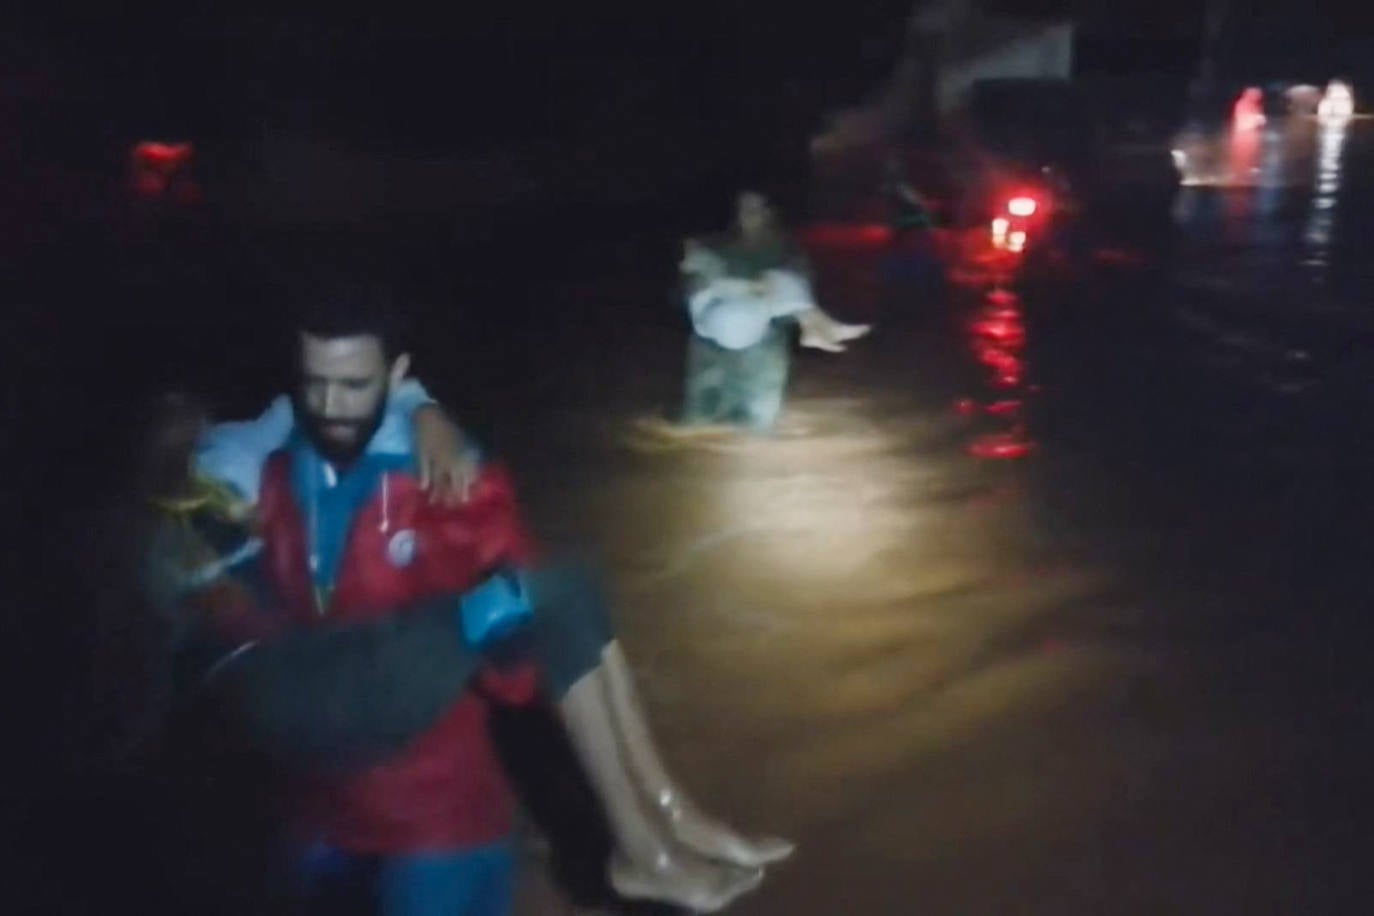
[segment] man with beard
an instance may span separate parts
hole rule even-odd
[[[264,468],[258,508],[264,572],[273,601],[292,627],[345,626],[395,615],[402,606],[433,594],[460,592],[477,584],[498,564],[526,558],[525,535],[502,510],[509,496],[504,479],[488,476],[479,482],[467,509],[486,516],[492,530],[479,533],[450,514],[431,511],[413,475],[414,456],[377,439],[388,392],[406,376],[408,357],[393,351],[391,333],[355,319],[384,314],[369,308],[376,290],[343,285],[304,293],[328,305],[304,317],[301,327],[295,431]],[[318,904],[351,887],[367,887],[384,914],[448,913],[498,916],[509,912],[514,864],[509,842],[514,806],[486,727],[491,703],[525,703],[535,696],[534,671],[521,661],[507,665],[484,664],[472,683],[415,741],[365,768],[320,769],[313,774],[299,813],[296,849],[303,892]]]
[[[462,506],[435,505],[420,492],[409,443],[378,434],[388,393],[407,373],[409,359],[396,347],[384,291],[344,284],[305,291],[307,313],[300,324],[296,430],[263,469],[258,510],[270,604],[295,632],[320,627],[347,628],[394,617],[406,607],[440,595],[461,594],[461,640],[483,652],[469,686],[415,739],[370,765],[322,766],[302,813],[301,862],[313,896],[322,886],[370,884],[382,913],[506,913],[510,894],[512,800],[485,727],[491,703],[527,703],[541,685],[553,699],[610,820],[618,845],[608,873],[613,888],[627,896],[671,900],[698,910],[716,910],[759,883],[762,864],[786,857],[791,845],[775,840],[749,841],[700,813],[669,780],[650,740],[598,589],[585,576],[542,565],[535,569],[508,478],[496,465],[483,465]],[[327,707],[318,712],[326,719],[339,713]]]

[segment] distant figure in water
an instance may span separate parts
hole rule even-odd
[[[801,329],[800,345],[841,353],[847,341],[866,335],[870,326],[841,324],[829,316],[814,302],[809,266],[803,252],[784,234],[768,198],[755,191],[744,191],[737,197],[735,225],[720,238],[703,241],[687,239],[680,268],[686,283],[687,305],[693,329],[689,345],[683,427],[729,424],[757,432],[771,431],[781,410],[790,364],[789,326],[794,323]]]

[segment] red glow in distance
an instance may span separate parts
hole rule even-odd
[[[171,144],[154,141],[143,141],[136,144],[133,151],[134,157],[140,164],[156,169],[166,169],[188,162],[194,153],[192,145],[184,142]]]
[[[1018,322],[988,318],[973,322],[972,329],[975,333],[1011,346],[1018,346],[1025,341],[1025,332]]]

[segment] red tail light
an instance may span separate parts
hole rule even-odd
[[[1037,211],[1039,207],[1038,203],[1034,198],[1027,196],[1018,196],[1010,199],[1007,204],[1007,212],[1013,216],[1025,218],[1033,216]]]

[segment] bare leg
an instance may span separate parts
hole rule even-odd
[[[574,747],[605,810],[617,843],[608,874],[613,888],[624,897],[663,901],[701,912],[715,912],[760,883],[763,874],[759,868],[743,869],[708,862],[672,845],[635,784],[614,725],[608,703],[604,672],[599,667],[578,680],[557,704]]]
[[[746,838],[727,825],[708,816],[689,800],[671,778],[655,744],[626,659],[618,641],[613,639],[603,651],[603,665],[612,713],[628,765],[640,787],[668,822],[674,839],[702,854],[750,868],[786,859],[794,850],[792,843],[776,838]]]
[[[802,346],[833,352],[843,352],[847,341],[861,337],[870,331],[870,325],[851,325],[838,322],[818,307],[814,307],[797,315],[802,332],[800,342]]]

